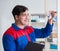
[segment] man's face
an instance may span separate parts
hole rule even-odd
[[[17,18],[17,22],[18,22],[23,25],[25,25],[29,22],[28,21],[29,14],[27,9],[26,11],[20,14]]]

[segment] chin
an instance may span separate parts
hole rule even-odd
[[[23,25],[27,25],[29,23],[27,22],[22,22]]]
[[[23,25],[27,25],[27,23],[23,23]]]

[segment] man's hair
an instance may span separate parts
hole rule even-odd
[[[22,13],[26,11],[27,9],[28,11],[28,8],[22,5],[17,5],[13,8],[12,13],[15,19],[15,15],[20,15],[20,13]]]

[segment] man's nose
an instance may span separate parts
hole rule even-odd
[[[30,16],[26,15],[26,19],[28,19],[28,17]]]

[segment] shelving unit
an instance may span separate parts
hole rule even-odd
[[[31,14],[31,17],[30,17],[30,24],[33,27],[41,29],[40,28],[44,28],[46,26],[46,23],[47,23],[47,18],[45,14]],[[45,38],[43,39],[43,38],[38,38],[38,39],[36,39],[36,41],[37,43],[42,43],[46,45],[46,47],[45,48],[47,49],[47,44],[48,44],[48,50],[50,50],[51,44],[54,44],[53,40],[54,41],[54,39],[57,39],[57,35],[59,34],[57,33],[57,22],[54,22],[54,26],[53,26],[53,29],[51,34],[51,36],[49,36],[48,38]],[[55,41],[56,44],[55,45],[57,45],[57,40]],[[33,20],[32,22],[31,20]],[[47,39],[49,39],[47,40]],[[43,21],[42,20],[43,20]],[[49,40],[49,41],[48,41]]]
[[[47,15],[43,14],[38,14],[34,13],[36,14],[31,14],[30,23],[30,24],[32,27],[40,29],[45,27],[46,23],[46,17],[45,16]],[[45,37],[44,39],[42,38],[38,38],[36,39],[37,43],[44,42],[45,44]],[[32,21],[31,22],[31,20],[32,20]]]

